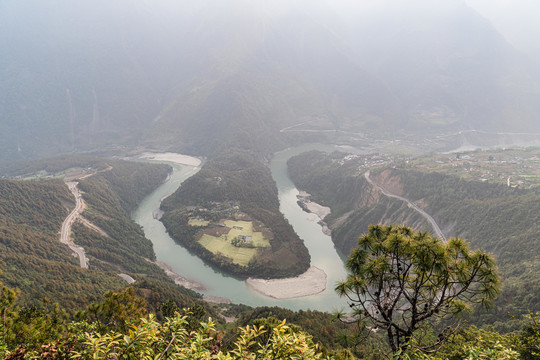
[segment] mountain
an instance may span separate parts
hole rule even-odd
[[[376,131],[389,128],[420,132],[426,129],[465,129],[538,131],[537,117],[540,112],[538,69],[504,40],[486,20],[460,2],[448,1],[430,5],[424,1],[415,1],[406,6],[384,1],[384,11],[355,13],[352,20],[323,0],[283,2],[244,1],[160,2],[99,1],[76,3],[59,0],[51,4],[38,1],[19,2],[8,0],[0,3],[0,94],[0,141],[2,158],[15,160],[71,151],[117,149],[145,146],[209,155],[225,146],[241,142],[250,149],[267,153],[295,142],[315,139],[330,130],[351,132]],[[295,133],[278,131],[296,125]]]
[[[510,45],[496,30],[489,21],[483,18],[471,8],[458,1],[433,2],[418,0],[405,4],[395,4],[391,7],[379,8],[358,15],[351,25],[350,40],[362,65],[387,84],[399,99],[407,111],[409,127],[449,125],[463,129],[473,128],[499,130],[517,128],[525,130],[538,130],[535,119],[540,110],[539,95],[539,69],[537,65]]]

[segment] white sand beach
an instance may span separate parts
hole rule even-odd
[[[144,159],[160,161],[165,161],[184,165],[193,166],[199,166],[201,163],[201,159],[190,156],[176,153],[167,152],[165,153],[157,153],[145,152],[139,156],[140,159]]]
[[[312,266],[305,273],[293,278],[275,279],[269,280],[252,278],[248,278],[245,283],[254,290],[266,296],[278,299],[285,299],[301,297],[313,295],[320,293],[326,289],[327,275],[322,269]]]

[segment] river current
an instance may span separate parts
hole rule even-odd
[[[162,199],[176,191],[182,182],[197,172],[199,167],[170,164],[174,169],[170,179],[145,198],[133,215],[133,220],[143,227],[146,237],[152,241],[157,260],[166,263],[177,273],[186,278],[202,283],[208,290],[202,293],[206,296],[215,296],[229,299],[233,302],[254,306],[279,306],[294,310],[307,309],[326,311],[343,309],[344,301],[337,296],[334,290],[336,282],[344,279],[346,275],[343,262],[335,249],[330,237],[323,233],[316,215],[304,212],[297,203],[298,191],[289,177],[286,162],[290,157],[312,149],[327,150],[332,148],[323,148],[319,145],[305,145],[280,152],[275,155],[271,163],[272,176],[277,184],[281,211],[308,248],[311,258],[311,264],[325,271],[327,275],[327,286],[325,291],[319,294],[298,298],[278,300],[261,295],[247,286],[244,280],[230,276],[214,269],[171,239],[162,223],[154,218],[153,213],[159,206]]]

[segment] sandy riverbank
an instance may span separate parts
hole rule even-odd
[[[192,290],[199,291],[207,291],[206,287],[202,284],[184,277],[175,272],[170,266],[163,262],[158,261],[153,263],[155,264],[165,271],[166,274],[178,285],[180,285]],[[147,260],[151,262],[153,261]]]
[[[304,211],[315,214],[319,219],[318,225],[321,225],[323,233],[331,237],[331,231],[323,219],[332,212],[330,208],[311,201],[311,195],[304,191],[300,191],[297,196],[299,205]]]
[[[305,191],[301,191],[297,197],[302,203],[305,210],[318,216],[322,220],[331,213],[331,209],[329,207],[323,206],[310,200],[311,195]]]
[[[145,152],[138,157],[141,159],[145,159],[159,161],[163,161],[170,162],[183,165],[194,166],[199,166],[201,163],[201,159],[182,154],[174,153],[166,152],[168,153],[157,153]]]
[[[246,279],[246,283],[249,287],[263,295],[277,299],[284,299],[295,298],[313,295],[323,292],[326,288],[327,275],[323,270],[312,266],[305,273],[293,278],[275,279],[270,280],[251,278]]]

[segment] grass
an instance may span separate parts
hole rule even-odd
[[[220,253],[222,255],[232,259],[233,263],[244,266],[248,265],[250,260],[255,256],[258,250],[257,248],[250,248],[236,247],[231,244],[226,238],[226,236],[219,237],[219,238],[204,234],[199,241],[200,244],[213,253],[216,254]]]
[[[210,222],[205,220],[194,218],[190,218],[188,221],[188,225],[191,226],[208,226]]]
[[[251,221],[242,221],[226,220],[224,223],[230,230],[227,235],[222,235],[217,237],[205,234],[199,239],[199,243],[214,254],[220,254],[231,259],[236,264],[244,266],[248,265],[250,260],[256,255],[260,248],[271,247],[268,239],[264,238],[262,232],[253,232],[253,225]],[[255,246],[254,248],[238,247],[232,245],[231,240],[240,235],[249,236],[253,237],[251,243]]]

